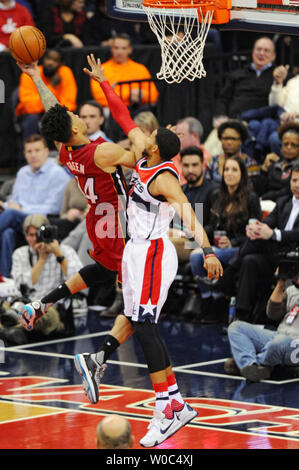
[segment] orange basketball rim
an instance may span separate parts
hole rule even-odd
[[[228,23],[230,19],[230,11],[232,7],[232,0],[212,0],[208,1],[194,0],[144,0],[142,3],[144,7],[159,9],[186,9],[190,8],[194,9],[198,9],[198,15],[199,21],[202,21],[208,11],[213,11],[213,15],[212,24],[221,24]]]

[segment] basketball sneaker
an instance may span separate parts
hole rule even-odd
[[[34,301],[30,303],[25,305],[24,305],[20,311],[18,311],[18,319],[21,324],[26,330],[31,331],[34,327],[35,323],[45,314],[46,314],[49,308],[51,307],[52,303],[44,304],[40,301]]]
[[[191,407],[187,402],[184,402],[184,404],[180,403],[176,400],[172,400],[171,405],[173,411],[177,418],[178,422],[178,429],[179,429],[188,423],[198,415],[198,412]]]
[[[179,429],[178,424],[178,420],[174,412],[171,418],[167,418],[164,413],[158,410],[154,410],[154,415],[148,426],[148,431],[144,437],[140,440],[140,444],[144,447],[152,447],[156,446],[164,441],[175,433]]]
[[[95,359],[93,359],[91,354],[85,353],[81,354],[76,354],[74,360],[76,369],[80,375],[83,379],[82,385],[85,393],[88,399],[92,404],[96,404],[99,399],[99,389],[102,378],[107,367],[107,365],[98,363]]]

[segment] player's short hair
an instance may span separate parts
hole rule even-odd
[[[161,159],[166,161],[171,159],[180,152],[180,139],[175,133],[170,130],[166,128],[159,128],[156,135],[156,142],[158,146]]]
[[[24,145],[30,143],[39,142],[39,141],[43,142],[44,146],[46,147],[48,146],[46,141],[44,137],[41,135],[36,133],[27,137],[24,141]]]
[[[217,130],[219,140],[221,140],[222,135],[224,131],[225,130],[229,128],[230,129],[234,129],[240,136],[241,142],[245,142],[248,137],[248,132],[247,128],[241,121],[237,120],[229,120],[222,123],[218,128],[218,132]]]
[[[55,141],[65,143],[69,141],[72,135],[72,123],[71,118],[66,107],[59,104],[56,104],[50,108],[41,119],[41,133],[45,139],[49,142]]]
[[[185,147],[180,153],[180,155],[182,160],[184,156],[189,155],[197,155],[200,159],[202,163],[203,161],[203,153],[201,149],[197,146],[187,146],[189,147]]]

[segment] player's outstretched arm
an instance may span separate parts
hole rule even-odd
[[[17,63],[20,69],[25,73],[30,76],[34,83],[36,87],[40,97],[43,106],[46,112],[53,106],[59,103],[54,94],[50,91],[41,78],[40,73],[38,66],[38,62],[34,62],[30,64],[25,64],[18,62]]]
[[[164,172],[157,176],[150,186],[151,194],[155,196],[163,195],[166,199],[173,207],[182,220],[184,225],[203,250],[205,259],[204,266],[207,271],[209,279],[215,276],[216,279],[223,275],[223,269],[221,264],[215,255],[211,247],[208,237],[204,228],[198,220],[194,211],[186,196],[182,190],[178,180],[174,175],[169,172]]]
[[[89,65],[90,69],[84,67],[83,71],[93,79],[98,82],[101,86],[105,95],[114,120],[118,123],[124,132],[129,138],[135,148],[136,160],[140,158],[147,142],[148,138],[132,119],[128,109],[124,104],[120,98],[114,91],[104,75],[104,71],[100,59],[95,59],[94,54],[87,55],[87,61]]]

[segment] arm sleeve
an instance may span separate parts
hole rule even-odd
[[[107,99],[110,110],[114,119],[119,125],[122,129],[126,135],[134,128],[138,127],[136,123],[132,119],[129,112],[128,108],[124,105],[122,101],[119,97],[113,90],[111,86],[108,81],[101,82],[101,87]]]

